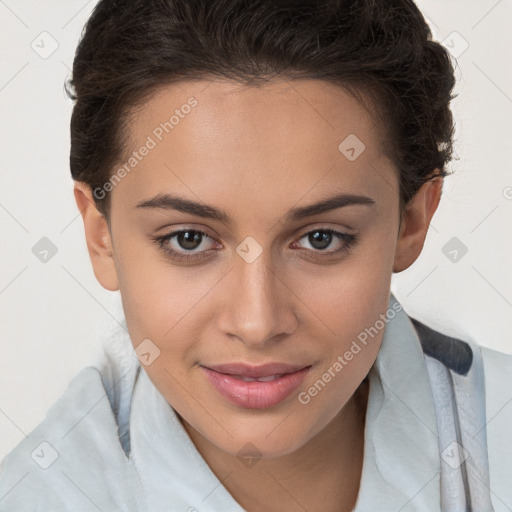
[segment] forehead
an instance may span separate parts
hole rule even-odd
[[[333,185],[347,188],[347,192],[374,195],[382,191],[383,179],[389,183],[394,179],[392,166],[383,153],[376,123],[369,111],[344,89],[320,80],[281,80],[257,86],[244,85],[231,81],[187,81],[163,87],[131,115],[128,124],[130,143],[124,164],[132,152],[144,146],[152,146],[139,160],[122,185],[132,183],[128,194],[132,204],[147,196],[178,188],[201,197],[213,197],[217,191],[242,193],[252,191],[264,203],[261,191],[272,204],[285,194],[297,200],[311,189],[320,188],[319,195],[325,195]]]
[[[319,148],[339,140],[352,133],[366,139],[367,146],[377,146],[380,141],[374,117],[366,108],[343,88],[321,80],[291,80],[282,78],[260,85],[245,85],[229,80],[184,81],[161,87],[131,117],[129,130],[133,139],[140,139],[158,124],[169,120],[175,112],[180,116],[172,121],[172,131],[176,133],[187,131],[204,140],[219,142],[228,147],[257,130],[259,135],[254,144],[261,140],[276,145],[286,142],[288,134],[308,140]],[[188,118],[186,127],[176,128],[184,117]],[[192,97],[197,105],[191,110],[186,106],[192,102]],[[282,135],[276,140],[277,133]]]

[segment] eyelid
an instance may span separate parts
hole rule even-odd
[[[165,232],[165,228],[160,229],[156,232],[164,231],[162,234],[156,234],[150,237],[154,240],[168,238],[168,239],[177,235],[183,232],[191,231],[192,232],[201,234],[215,242],[222,245],[218,240],[218,238],[210,233],[207,229],[201,227],[197,227],[189,225],[185,225],[184,227],[180,227],[171,229]]]
[[[325,223],[323,224],[320,222],[312,228],[308,227],[300,231],[300,233],[297,237],[297,239],[301,238],[306,235],[312,232],[319,231],[329,231],[336,232],[341,234],[345,234],[348,236],[352,235],[354,230],[347,227],[343,227],[333,226],[332,223]]]

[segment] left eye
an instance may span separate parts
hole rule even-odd
[[[306,238],[308,243],[313,246],[312,249],[322,251],[331,245],[332,242],[335,238],[339,240],[344,239],[346,244],[352,236],[344,233],[343,233],[330,229],[316,229],[305,234],[301,239]],[[330,252],[336,252],[335,250],[333,251],[327,251]]]

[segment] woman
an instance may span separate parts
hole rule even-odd
[[[111,2],[98,2],[76,52],[69,92],[76,102],[71,121],[71,170],[95,276],[105,289],[120,292],[126,325],[110,336],[103,359],[79,373],[43,422],[2,461],[0,505],[4,510],[242,511],[498,511],[512,508],[510,449],[506,442],[512,420],[507,404],[512,398],[512,357],[440,334],[407,315],[390,290],[391,275],[409,268],[420,255],[430,222],[438,206],[452,148],[453,123],[449,106],[454,80],[449,54],[432,39],[428,27],[413,1],[365,1],[176,0]]]

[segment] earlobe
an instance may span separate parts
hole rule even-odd
[[[402,220],[395,253],[395,257],[393,267],[393,272],[397,273],[405,270],[413,264],[419,256],[423,248],[426,237],[431,220],[439,204],[441,196],[443,183],[443,178],[439,176],[425,183],[406,206],[402,215]]]
[[[117,274],[113,254],[113,248],[111,236],[107,222],[103,214],[99,212],[96,206],[89,186],[80,182],[75,182],[74,191],[75,200],[82,217],[84,225],[87,246],[94,273],[101,285],[106,289],[111,291],[115,291],[119,289]]]

